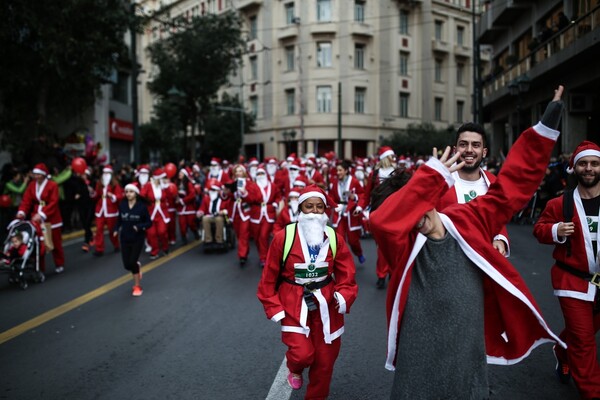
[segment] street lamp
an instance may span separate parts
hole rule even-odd
[[[512,80],[508,85],[508,89],[511,96],[517,97],[517,104],[516,108],[517,112],[516,131],[517,132],[513,132],[513,142],[520,133],[521,131],[521,122],[522,100],[522,95],[530,90],[531,80],[527,75],[522,75]]]
[[[239,151],[240,155],[244,156],[245,154],[244,137],[244,117],[245,111],[243,108],[224,106],[215,106],[216,109],[224,111],[237,112],[241,113],[240,114],[240,134],[241,146]]]
[[[289,155],[291,152],[289,147],[290,143],[290,141],[294,140],[296,136],[296,132],[295,130],[291,130],[289,131],[283,131],[282,134],[286,144],[286,154],[285,156]]]

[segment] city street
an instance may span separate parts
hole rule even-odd
[[[239,268],[234,250],[224,254],[203,254],[197,242],[182,248],[174,247],[170,255],[151,262],[144,253],[143,297],[131,297],[131,282],[122,268],[119,254],[114,254],[109,243],[104,257],[97,258],[81,252],[79,243],[75,239],[65,247],[67,261],[64,275],[56,275],[49,256],[47,282],[32,285],[25,292],[8,284],[5,276],[0,276],[0,399],[266,399],[288,399],[290,390],[276,378],[286,350],[280,341],[279,326],[266,318],[255,293],[261,272],[254,246],[245,270]],[[346,328],[331,387],[330,400],[388,399],[394,374],[384,368],[386,348],[385,291],[375,289],[375,247],[372,239],[364,239],[366,264],[357,268],[359,295],[351,313],[346,317]],[[554,374],[555,363],[550,345],[546,344],[534,350],[528,358],[514,367],[490,366],[491,399],[515,399],[576,400],[578,396],[575,385],[560,385]],[[562,328],[562,316],[550,284],[551,246],[539,246],[531,234],[532,226],[511,225],[512,261],[526,279],[550,326],[558,333]],[[291,399],[303,399],[305,387],[292,394]],[[436,374],[436,365],[431,365],[431,373]]]

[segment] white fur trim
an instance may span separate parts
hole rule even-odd
[[[34,168],[32,171],[33,174],[38,174],[46,176],[47,174],[46,172],[40,169]]]
[[[450,187],[454,186],[455,180],[448,168],[438,159],[431,157],[426,163],[426,165],[435,170],[443,176],[449,188]]]
[[[299,204],[311,197],[317,197],[321,199],[325,204],[327,207],[327,202],[325,197],[321,192],[315,191],[309,191],[311,192],[307,192],[300,195],[298,200]]]
[[[600,152],[596,150],[592,149],[590,149],[579,152],[575,157],[573,162],[574,166],[578,161],[580,159],[587,156],[593,156],[600,157]]]
[[[140,193],[140,192],[139,188],[135,185],[131,184],[127,184],[124,189],[125,191],[130,190],[134,191],[135,193],[139,195]]]
[[[272,321],[274,322],[278,322],[284,318],[285,317],[285,313],[284,311],[280,311],[271,318]]]
[[[560,133],[559,131],[552,129],[544,125],[540,122],[533,127],[533,129],[540,135],[555,141],[557,140]]]
[[[334,292],[334,296],[338,302],[339,306],[338,312],[341,314],[345,314],[346,312],[346,302],[344,298],[338,291]]]
[[[554,242],[557,243],[561,244],[565,243],[567,238],[565,237],[559,237],[557,232],[558,228],[558,225],[562,222],[558,222],[560,223],[557,223],[552,226],[552,237]]]
[[[382,160],[387,157],[393,155],[395,155],[394,151],[390,149],[382,153],[379,157],[380,160]]]

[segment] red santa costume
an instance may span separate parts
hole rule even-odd
[[[292,163],[287,166],[287,169],[284,169],[280,177],[281,184],[283,192],[283,197],[287,197],[289,192],[294,189],[294,183],[300,176],[300,163],[298,159],[295,159]]]
[[[323,177],[316,167],[316,159],[313,157],[307,159],[306,163],[306,167],[305,176],[308,184],[315,184],[323,188],[326,188],[325,183]]]
[[[336,178],[331,187],[329,194],[338,205],[335,209],[332,215],[332,225],[343,238],[347,237],[350,247],[355,255],[361,259],[361,263],[364,262],[362,247],[360,242],[360,238],[362,225],[362,211],[363,209],[361,205],[364,201],[364,189],[356,179],[350,175],[350,170],[348,170],[348,174],[345,179],[341,182]],[[355,209],[361,213],[354,215]]]
[[[29,183],[23,195],[22,200],[17,213],[17,218],[24,219],[28,214],[33,219],[40,218],[41,223],[47,223],[51,224],[51,234],[54,247],[52,253],[56,272],[61,273],[64,269],[64,252],[62,244],[62,219],[59,208],[59,189],[57,184],[48,178],[49,171],[44,163],[38,163],[33,169],[32,173],[43,178],[40,182],[36,179]],[[45,262],[44,257],[41,257],[40,264],[40,269],[45,273]]]
[[[152,225],[147,231],[147,237],[148,243],[151,248],[151,258],[157,258],[160,248],[167,254],[169,245],[168,240],[167,225],[170,220],[168,210],[167,195],[166,190],[161,186],[161,181],[166,175],[161,168],[157,168],[153,173],[152,180],[141,189],[141,196],[148,200],[148,210],[152,221]]]
[[[221,158],[213,157],[210,162],[209,171],[209,175],[208,173],[207,179],[213,179],[219,182],[220,185],[222,185],[229,181],[230,181],[230,177],[221,167]]]
[[[276,214],[281,198],[280,192],[275,184],[271,183],[266,175],[266,170],[259,166],[256,172],[256,186],[260,192],[260,201],[252,202],[250,212],[250,223],[251,235],[256,243],[261,266],[264,266],[269,245],[270,238],[276,218]]]
[[[177,214],[177,206],[178,190],[177,185],[167,178],[164,178],[161,183],[161,184],[167,195],[168,211],[170,220],[167,225],[167,229],[168,237],[169,244],[174,245],[176,242]]]
[[[222,244],[224,240],[223,233],[223,229],[225,221],[225,217],[228,215],[230,207],[230,199],[221,197],[221,191],[222,189],[217,180],[210,180],[206,186],[208,193],[204,196],[200,206],[197,212],[197,217],[202,219],[202,223],[204,234],[204,243],[213,243],[213,239],[217,243]],[[212,234],[211,227],[212,223],[216,224],[214,239]]]
[[[555,263],[552,268],[551,275],[554,293],[559,299],[565,322],[565,328],[559,337],[569,345],[567,350],[555,348],[556,357],[560,363],[568,364],[569,369],[580,392],[582,398],[600,398],[600,368],[597,357],[595,336],[600,328],[600,315],[594,303],[598,301],[600,279],[596,276],[595,284],[589,280],[600,272],[598,246],[600,242],[600,234],[598,230],[598,220],[600,220],[600,209],[590,210],[594,200],[582,199],[579,184],[573,192],[573,216],[574,232],[568,239],[558,235],[558,225],[564,222],[563,203],[564,195],[550,200],[535,225],[533,233],[540,243],[555,245],[553,256]],[[576,149],[571,158],[568,170],[570,173],[580,158],[589,156],[600,157],[600,146],[585,140]],[[590,202],[587,212],[583,202]]]
[[[480,169],[480,174],[482,181],[480,187],[473,185],[469,185],[470,182],[462,180],[457,172],[453,172],[454,184],[453,190],[448,190],[445,195],[441,198],[436,207],[437,211],[443,211],[447,206],[458,203],[463,204],[470,201],[476,197],[485,194],[489,188],[490,184],[496,181],[496,176],[490,172]],[[508,237],[508,232],[505,225],[498,234],[494,236],[493,240],[499,240],[503,241],[506,247],[506,257],[510,257],[510,247]]]
[[[298,198],[300,193],[296,191],[291,191],[288,195],[288,205],[282,209],[277,218],[273,227],[273,233],[274,235],[285,228],[288,224],[292,223],[297,222],[297,218],[299,213],[299,209]]]
[[[236,179],[237,185],[237,190],[232,194],[233,198],[231,204],[231,217],[238,244],[238,258],[242,267],[245,265],[249,251],[250,229],[250,214],[251,202],[260,201],[260,192],[253,181],[247,177]],[[245,173],[245,168],[241,164],[234,167],[234,173],[241,168]]]
[[[196,223],[196,215],[195,207],[196,191],[192,179],[192,171],[187,167],[181,169],[179,175],[179,182],[177,188],[178,193],[177,204],[177,212],[179,221],[179,225],[181,237],[184,244],[187,243],[187,229],[191,230],[195,237],[198,238],[198,229]]]
[[[101,181],[97,183],[93,199],[96,203],[95,210],[95,217],[96,229],[94,242],[95,244],[95,250],[94,255],[102,255],[105,249],[104,242],[104,228],[106,227],[109,233],[109,238],[113,245],[115,251],[119,251],[120,246],[118,237],[112,235],[119,214],[118,210],[119,204],[124,195],[121,186],[115,181],[113,184],[113,168],[109,165],[103,166]]]
[[[303,222],[295,223],[294,239],[288,255],[283,261],[284,244],[286,235],[286,229],[276,234],[269,249],[267,259],[258,288],[257,296],[263,305],[267,317],[275,322],[281,322],[282,342],[289,347],[286,353],[287,365],[290,372],[288,382],[292,385],[293,374],[301,375],[304,369],[309,368],[309,381],[305,399],[324,399],[328,396],[333,367],[340,350],[341,336],[344,331],[344,314],[348,313],[356,298],[358,289],[355,280],[355,269],[351,254],[342,237],[333,231],[322,234],[322,238],[307,238],[303,226]],[[301,195],[299,199],[300,204],[308,198],[318,197],[328,206],[334,205],[321,189],[311,184]],[[335,235],[336,254],[334,258],[330,242],[333,238],[328,235]],[[309,246],[307,242],[315,240],[320,243],[315,246]],[[295,389],[300,389],[302,378],[295,378],[299,380]]]
[[[485,346],[488,363],[506,365],[514,364],[522,360],[536,347],[543,343],[555,341],[565,346],[546,324],[536,303],[519,273],[492,245],[489,239],[503,227],[521,207],[528,202],[542,180],[549,157],[559,133],[540,123],[522,133],[513,146],[495,183],[491,185],[487,195],[478,197],[468,203],[449,206],[439,216],[447,233],[455,239],[464,253],[483,273],[484,307],[483,311]],[[433,209],[439,200],[453,183],[453,179],[447,168],[439,160],[432,158],[425,165],[421,166],[405,186],[388,197],[381,206],[371,213],[371,229],[389,265],[393,266],[387,297],[388,334],[386,368],[394,370],[397,353],[398,340],[403,323],[403,315],[407,302],[414,262],[428,238],[414,229],[425,214]],[[398,213],[399,204],[407,205]]]

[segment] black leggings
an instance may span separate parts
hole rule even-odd
[[[138,262],[142,249],[144,245],[144,238],[142,238],[133,242],[121,242],[121,252],[123,264],[124,268],[129,271],[133,274],[139,274],[139,266]]]

